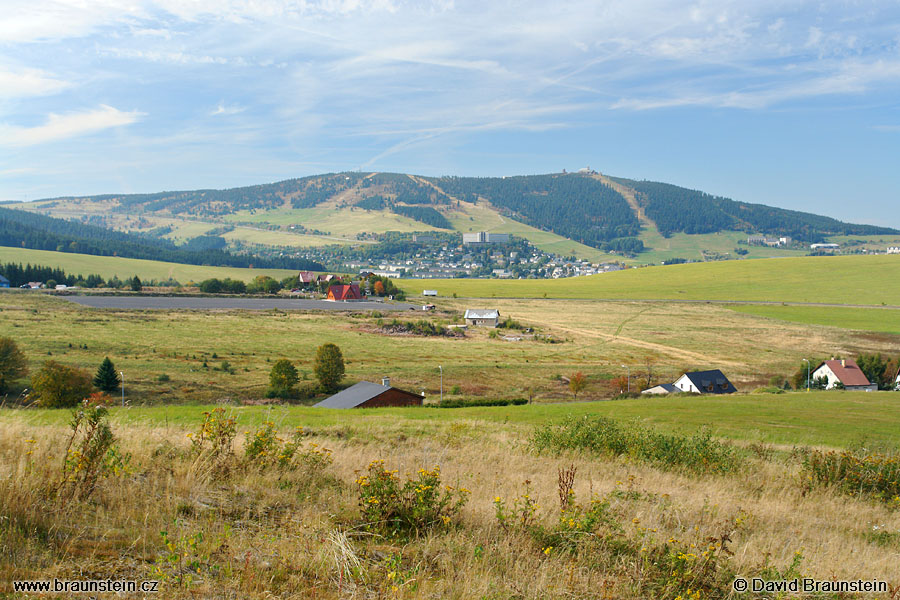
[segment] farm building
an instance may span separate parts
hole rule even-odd
[[[672,393],[677,393],[681,391],[675,384],[662,384],[646,389],[641,392],[642,394],[657,395],[662,395]]]
[[[496,309],[467,309],[464,316],[467,325],[478,326],[497,327],[499,320],[499,311]]]
[[[834,359],[823,362],[811,374],[812,380],[823,378],[827,379],[826,389],[833,389],[839,382],[846,390],[869,391],[877,391],[877,385],[871,383],[853,359]]]
[[[0,276],[0,288],[9,288],[10,284],[9,280],[5,277],[1,275]]]
[[[438,294],[437,290],[433,290],[425,289],[427,290],[423,290],[423,296],[435,296],[435,298]]]
[[[362,298],[358,284],[353,284],[346,285],[340,284],[331,286],[328,290],[327,295],[327,300],[332,301],[346,301],[361,300]]]
[[[736,392],[737,390],[719,369],[686,373],[674,382],[673,386],[680,392],[686,392],[706,394],[727,394]]]
[[[384,378],[381,384],[364,381],[358,383],[314,405],[316,407],[341,409],[354,408],[369,408],[395,406],[421,406],[425,396],[391,387],[388,378]]]

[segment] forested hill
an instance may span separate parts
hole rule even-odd
[[[394,173],[343,172],[318,175],[267,184],[222,190],[202,190],[41,200],[30,205],[40,212],[72,215],[86,202],[103,206],[100,212],[198,219],[217,222],[237,212],[252,213],[259,223],[259,211],[296,211],[296,224],[303,225],[306,213],[296,210],[313,208],[338,211],[347,224],[370,211],[386,211],[445,230],[472,220],[463,203],[485,204],[503,216],[602,250],[634,253],[642,251],[641,224],[630,202],[594,173],[566,173],[505,177],[425,177]],[[701,234],[728,231],[790,236],[800,241],[815,242],[832,235],[875,235],[900,233],[890,228],[845,223],[829,217],[742,202],[658,182],[611,178],[617,184],[634,191],[635,200],[665,237],[676,233]],[[224,253],[212,262],[222,264]],[[174,251],[174,246],[158,249],[167,252]]]
[[[299,269],[306,270],[325,270],[321,264],[303,259],[285,257],[274,259],[232,254],[219,249],[190,249],[176,246],[167,240],[155,238],[151,240],[140,236],[22,211],[0,208],[0,245],[33,249],[154,260],[177,263],[220,266]]]
[[[751,204],[659,182],[631,180],[611,177],[614,181],[634,190],[637,199],[650,219],[655,221],[661,234],[667,236],[677,232],[692,234],[712,233],[725,230],[735,230],[784,235],[811,242],[822,241],[826,235],[865,235],[896,234],[897,230],[879,226],[850,224],[829,217],[757,204]]]

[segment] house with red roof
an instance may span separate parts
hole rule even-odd
[[[316,281],[317,277],[314,273],[307,271],[301,271],[298,275],[298,282],[301,284],[307,284],[312,283]]]
[[[327,296],[327,300],[332,301],[347,301],[362,300],[362,296],[358,285],[354,283],[347,285],[341,284],[333,285],[328,289]]]
[[[870,382],[854,360],[850,359],[834,359],[825,361],[812,372],[811,376],[813,380],[824,378],[828,380],[825,389],[834,389],[839,382],[845,390],[868,391],[877,391],[877,385]]]

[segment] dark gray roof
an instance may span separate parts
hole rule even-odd
[[[712,393],[733,393],[737,391],[733,385],[719,369],[713,370],[694,372],[684,374],[697,388],[706,392],[707,388],[710,384],[714,384],[716,390]],[[723,384],[727,387],[724,389],[720,388]]]
[[[314,405],[315,407],[332,408],[354,408],[390,389],[390,386],[385,386],[380,384],[364,381],[362,381]]]

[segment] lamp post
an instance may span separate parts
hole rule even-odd
[[[811,391],[810,390],[810,362],[809,360],[804,358],[803,361],[807,363],[807,392]]]
[[[630,368],[626,365],[622,364],[621,366],[626,369],[627,375],[627,392],[630,393]]]
[[[442,367],[443,366],[439,365],[440,375],[440,399],[442,403],[443,401],[443,372]]]
[[[124,408],[125,404],[125,380],[123,371],[120,371],[120,373],[122,384],[122,405]]]

